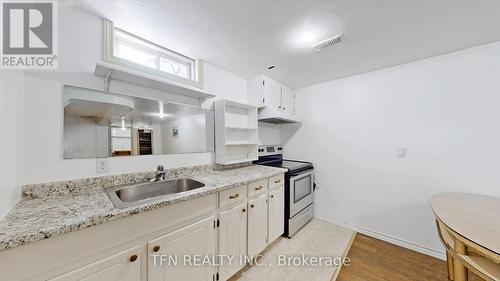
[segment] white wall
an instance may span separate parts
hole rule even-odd
[[[102,60],[102,19],[74,7],[71,1],[60,3],[59,24],[59,69],[55,71],[47,71],[27,72],[24,76],[24,83],[9,76],[4,72],[0,73],[2,95],[0,96],[1,108],[0,114],[7,127],[2,133],[2,147],[19,147],[19,152],[9,149],[0,169],[2,178],[0,190],[0,218],[19,199],[20,185],[25,184],[139,171],[152,170],[160,163],[168,168],[212,163],[212,153],[202,153],[167,155],[160,155],[114,158],[109,159],[109,173],[96,174],[95,159],[63,160],[63,123],[62,86],[67,84],[102,89],[103,79],[93,74],[96,62]],[[205,89],[218,96],[239,101],[246,100],[247,80],[205,62],[204,73]],[[111,85],[111,91],[138,96],[169,100],[189,104],[198,104],[195,99],[176,96],[155,90],[114,81]],[[17,87],[24,87],[24,102],[20,101],[19,110],[11,106],[16,98],[15,93],[23,90],[17,90]],[[25,171],[19,179],[13,176],[18,170]],[[20,137],[4,139],[5,134]],[[21,165],[19,169],[15,168],[16,158]],[[3,92],[4,88],[13,90]],[[19,120],[19,126],[15,125]]]
[[[170,153],[186,153],[194,151],[202,151],[207,149],[207,142],[205,132],[206,128],[205,123],[205,113],[200,113],[200,114],[189,116],[163,123],[162,126],[162,143],[163,153],[169,154]],[[176,127],[178,131],[178,135],[173,137],[173,128]]]
[[[0,71],[0,119],[2,122],[2,127],[0,131],[0,146],[2,149],[0,160],[0,218],[16,203],[20,196],[20,188],[21,182],[20,178],[23,172],[22,157],[23,131],[18,129],[23,124],[23,99],[24,75],[22,72],[8,71]]]
[[[238,102],[247,103],[247,80],[237,75],[217,67],[208,63],[204,63],[204,90],[210,93],[217,95],[217,99],[221,98],[231,100]]]
[[[63,145],[64,148],[63,153],[65,158],[74,158],[103,157],[107,157],[109,154],[109,127],[107,126],[100,125],[96,122],[96,118],[83,117],[81,116],[67,114],[64,120],[64,131],[63,138],[66,140]]]
[[[307,159],[314,163],[320,187],[316,195],[316,216],[343,223],[408,247],[439,256],[443,249],[436,233],[433,215],[429,205],[430,196],[440,192],[467,192],[500,196],[500,169],[500,42],[407,64],[311,86],[296,90],[296,109],[303,122],[302,129],[285,131],[285,151],[287,157]],[[407,147],[407,158],[397,158],[398,147]]]
[[[152,125],[153,129],[152,140],[152,146],[153,154],[161,154],[163,151],[162,140],[162,136],[164,133],[162,129],[162,127],[160,123],[153,123]]]
[[[281,144],[280,127],[281,125],[269,123],[262,122],[258,122],[258,128],[259,144],[266,145],[277,145]]]

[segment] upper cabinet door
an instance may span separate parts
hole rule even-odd
[[[264,87],[264,83],[265,85],[264,79],[265,79],[263,75],[260,75],[248,81],[247,90],[247,99],[249,104],[254,105],[258,107],[262,107],[265,106]]]
[[[289,113],[294,113],[294,98],[292,89],[288,87],[284,86],[282,86],[282,101],[281,108],[284,112]]]
[[[264,75],[260,75],[248,81],[248,90],[247,94],[249,103],[263,109],[265,111],[269,111],[276,114],[284,113],[293,114],[295,111],[295,103],[292,89]]]
[[[199,255],[203,257],[207,256],[211,257],[215,255],[215,239],[214,218],[210,217],[160,237],[148,243],[148,253],[150,256],[148,263],[148,281],[181,281],[188,280],[213,281],[215,270],[213,266],[208,265],[202,266],[194,264],[190,266],[189,261],[184,266],[184,259],[185,255],[192,257]],[[158,259],[156,266],[153,255],[161,255],[177,257],[177,266],[173,260],[167,259],[164,264],[160,265]],[[191,258],[192,264],[195,260]]]
[[[264,103],[266,107],[268,106],[275,109],[281,109],[282,105],[281,85],[277,82],[273,80],[266,77],[263,79],[264,83],[264,98],[265,102]]]
[[[140,280],[140,247],[138,246],[133,248],[94,262],[72,271],[71,271],[49,280],[52,281],[75,281],[79,280],[96,281],[135,281]]]

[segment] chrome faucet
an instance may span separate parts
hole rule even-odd
[[[166,172],[163,165],[162,166],[161,164],[157,166],[157,169],[155,177],[152,180],[151,178],[151,182],[157,182],[163,180],[165,180],[165,176]]]

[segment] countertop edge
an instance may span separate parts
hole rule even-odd
[[[221,185],[210,183],[212,185],[205,189],[183,194],[177,196],[164,198],[157,201],[146,203],[142,205],[120,209],[114,209],[110,211],[106,211],[99,215],[86,217],[79,222],[69,225],[58,225],[58,227],[42,229],[36,233],[32,232],[24,233],[14,237],[6,236],[4,241],[0,241],[0,252],[10,249],[64,234],[85,229],[90,227],[124,218],[174,204],[198,198],[246,184],[285,173],[286,169],[274,167],[265,167],[271,170],[264,175],[245,180]],[[196,180],[197,174],[190,176]],[[31,200],[29,197],[23,200]],[[2,233],[0,228],[0,238]],[[104,192],[103,187],[100,191]]]

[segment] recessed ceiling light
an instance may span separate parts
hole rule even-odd
[[[326,34],[322,28],[317,26],[313,25],[307,23],[299,28],[293,32],[291,40],[292,45],[297,48],[302,48],[310,46],[316,42]]]
[[[271,70],[275,68],[275,65],[270,65],[268,68],[268,70]]]

